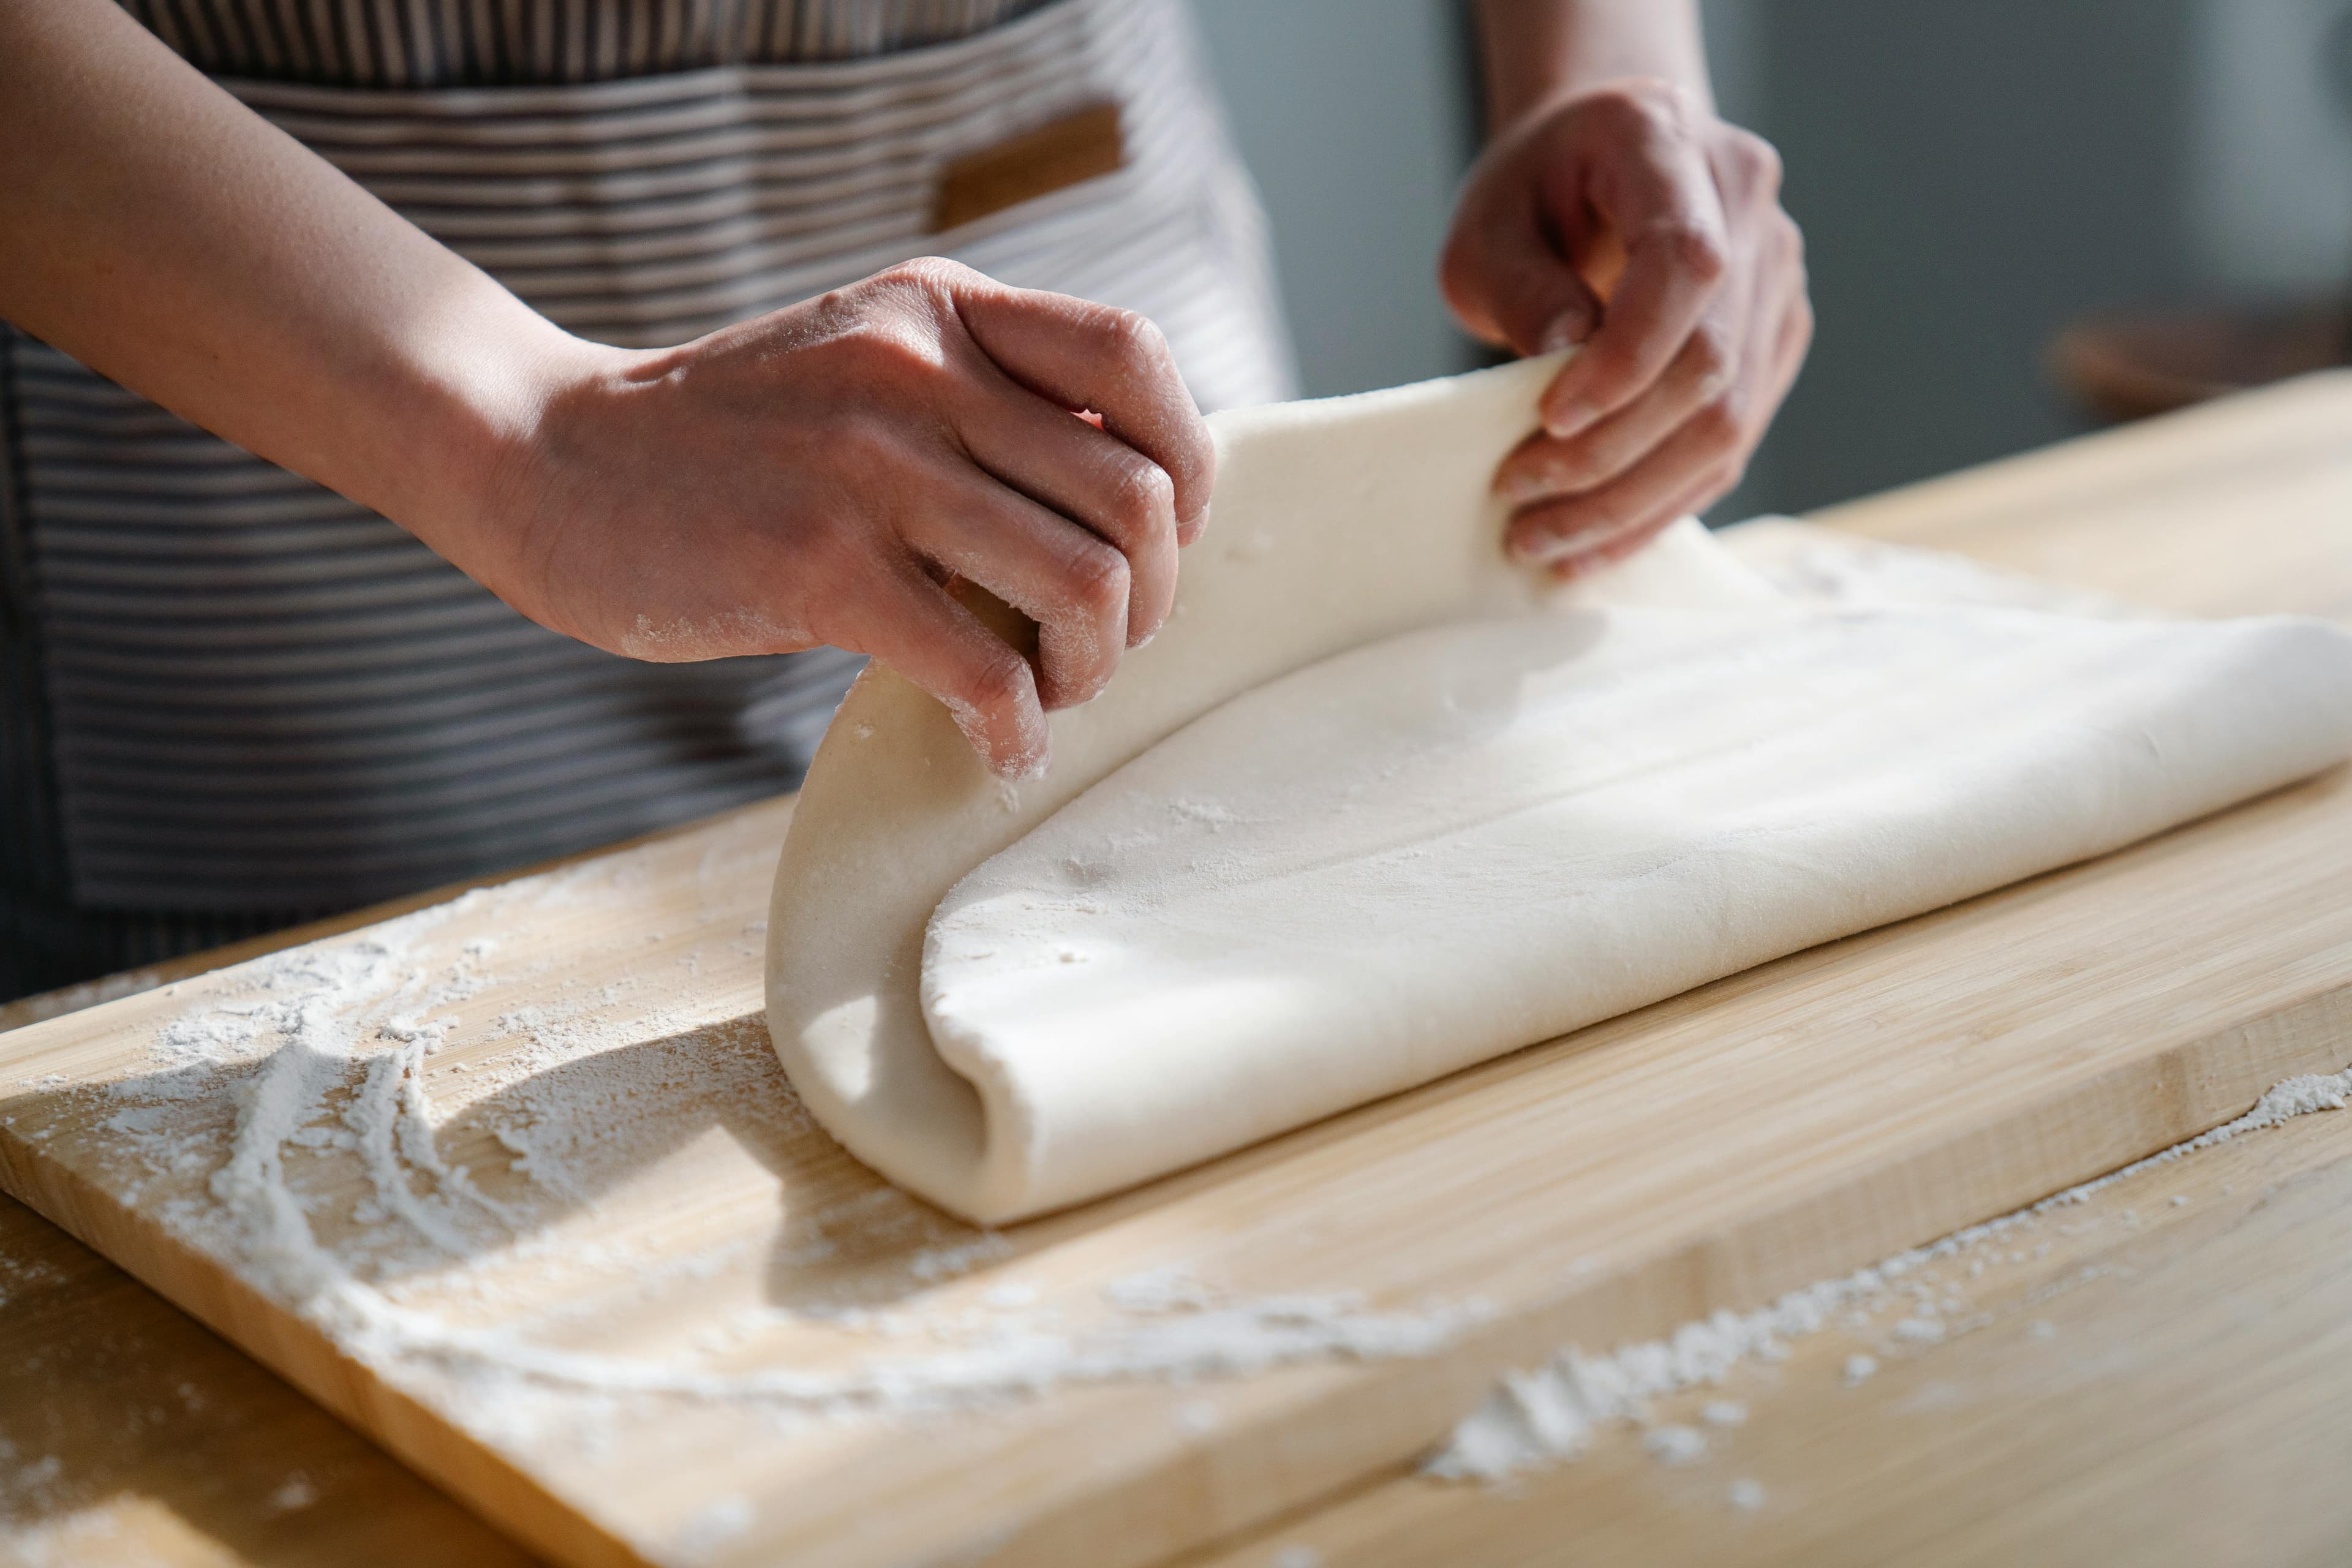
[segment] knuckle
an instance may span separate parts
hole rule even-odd
[[[1705,283],[1720,279],[1727,268],[1728,258],[1723,240],[1706,228],[1684,217],[1664,221],[1654,232],[1654,238],[1674,268]]]
[[[1131,545],[1140,544],[1159,531],[1174,526],[1174,485],[1172,479],[1159,465],[1139,458],[1122,464],[1114,482],[1110,509],[1123,539]]]
[[[1101,328],[1108,350],[1116,357],[1130,366],[1155,364],[1168,353],[1166,341],[1159,327],[1149,317],[1138,311],[1121,309],[1107,311],[1102,319]]]
[[[1130,571],[1125,556],[1115,549],[1096,540],[1079,545],[1065,563],[1062,574],[1075,604],[1091,616],[1099,617],[1124,607],[1129,596]]]
[[[902,260],[884,269],[876,278],[902,287],[929,293],[947,293],[980,277],[962,264],[943,257],[925,256]]]
[[[1776,147],[1764,138],[1739,127],[1727,127],[1727,146],[1736,165],[1747,178],[1752,190],[1759,195],[1769,197],[1778,193],[1783,177],[1783,162]]]
[[[903,394],[925,384],[941,366],[942,357],[938,331],[927,321],[895,311],[871,316],[837,342],[838,371],[846,384]],[[852,447],[860,456],[871,456],[874,443],[887,437],[880,428],[862,424],[853,426]]]
[[[1806,247],[1802,229],[1793,219],[1782,212],[1775,227],[1775,237],[1783,256],[1789,264],[1800,269],[1803,268]]]
[[[1704,445],[1713,451],[1736,451],[1744,442],[1745,422],[1735,399],[1724,397],[1710,402],[1701,407],[1692,419],[1694,433]]]
[[[1695,330],[1685,349],[1688,367],[1702,386],[1711,393],[1719,388],[1733,368],[1733,354],[1726,330],[1718,323],[1706,322]]]
[[[1033,689],[1034,679],[1026,661],[1008,647],[981,656],[961,673],[957,696],[970,706],[982,711],[1000,711],[1021,701]]]

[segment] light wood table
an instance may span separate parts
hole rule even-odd
[[[1832,1331],[1769,1374],[1741,1373],[1725,1392],[1747,1410],[1696,1464],[1664,1466],[1623,1438],[1502,1493],[1440,1487],[1397,1469],[1191,1561],[1226,1563],[1619,1561],[2295,1563],[2340,1560],[2352,1547],[2352,1500],[2339,1480],[2352,1441],[2352,1120],[2319,1115],[2146,1174],[2042,1228],[2038,1248],[1949,1286],[1969,1297],[1970,1328],[1931,1346],[1875,1342],[1885,1370],[1850,1388],[1841,1370],[1859,1341]],[[0,1202],[0,1515],[25,1561],[211,1563],[517,1560],[511,1547],[175,1310],[8,1199]],[[2352,376],[2310,380],[1832,510],[1816,520],[1876,537],[1945,548],[2157,605],[2206,614],[2286,608],[2352,617]],[[1735,1480],[1761,1487],[1759,1507],[1732,1506]],[[38,1004],[0,1010],[0,1026],[42,1016]],[[224,963],[211,954],[142,983]]]

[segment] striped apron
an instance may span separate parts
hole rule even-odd
[[[664,666],[612,658],[530,624],[389,521],[178,420],[38,342],[0,328],[0,998],[469,875],[596,846],[793,787],[857,661],[837,651]],[[1293,384],[1255,201],[1224,132],[1182,0],[124,0],[156,33],[241,99],[564,328],[635,347],[677,342],[923,254],[948,254],[1009,283],[1076,294],[1142,310],[1159,322],[1204,408],[1276,399]],[[1030,195],[990,157],[1090,123],[1108,127],[1116,168]]]

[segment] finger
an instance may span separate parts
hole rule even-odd
[[[1664,442],[1616,479],[1592,491],[1529,505],[1513,516],[1507,531],[1507,546],[1519,559],[1546,565],[1581,557],[1635,529],[1662,527],[1691,508],[1695,497],[1718,495],[1737,482],[1746,435],[1726,400],[1717,399],[1687,421]]]
[[[1695,515],[1738,481],[1736,472],[1727,478],[1711,475],[1694,476],[1681,490],[1674,493],[1635,521],[1595,540],[1549,564],[1548,571],[1559,581],[1572,580],[1637,553],[1667,528],[1686,516]]]
[[[1198,531],[1208,511],[1215,462],[1213,440],[1158,327],[1139,313],[1049,292],[1009,289],[969,271],[951,295],[959,315],[974,342],[1013,380],[1066,409],[1097,412],[1104,428],[1164,470],[1172,484],[1174,509],[1187,540]]]
[[[1748,458],[1795,373],[1786,353],[1790,309],[1805,310],[1799,268],[1778,251],[1747,271],[1738,294],[1720,295],[1694,340],[1714,334],[1737,315],[1741,333],[1735,373],[1727,384],[1687,413],[1674,431],[1608,482],[1561,500],[1595,500],[1637,479],[1641,480],[1611,498],[1612,503],[1586,515],[1566,507],[1538,518],[1536,507],[1514,517],[1506,542],[1523,558],[1581,566],[1581,559],[1640,524],[1654,530],[1727,493],[1738,482]]]
[[[1450,234],[1440,268],[1440,288],[1451,310],[1474,336],[1528,356],[1549,353],[1587,340],[1601,317],[1597,299],[1557,247],[1532,199],[1488,202],[1463,216]]]
[[[1775,242],[1784,281],[1773,346],[1774,373],[1770,384],[1770,395],[1764,405],[1767,412],[1776,411],[1794,384],[1809,350],[1814,330],[1814,316],[1808,293],[1802,235],[1794,222],[1782,214],[1775,225]]]
[[[1635,528],[1623,531],[1582,553],[1554,563],[1547,570],[1556,580],[1567,583],[1631,557],[1644,548],[1675,521],[1696,510],[1698,503],[1694,503],[1672,510]]]
[[[1630,405],[1566,441],[1538,431],[1507,458],[1496,472],[1496,489],[1516,503],[1523,504],[1591,490],[1622,474],[1661,444],[1743,371],[1735,345],[1748,334],[1748,321],[1739,319],[1749,301],[1721,290],[1665,372]]]
[[[1626,405],[1659,377],[1690,334],[1727,270],[1729,256],[1726,216],[1706,161],[1693,136],[1673,117],[1646,111],[1636,114],[1614,143],[1618,154],[1591,167],[1589,199],[1597,215],[1623,239],[1626,265],[1592,337],[1548,388],[1539,405],[1543,424],[1551,434],[1567,438]]]
[[[901,528],[901,536],[921,557],[986,589],[1037,623],[1040,634],[1035,695],[1051,710],[1088,701],[1108,684],[1125,646],[1131,579],[1125,555],[1094,533],[989,478],[941,468],[928,489],[940,500],[916,510]]]
[[[980,370],[1000,395],[976,398],[954,413],[956,433],[978,465],[1005,485],[1091,531],[1124,555],[1128,570],[1129,597],[1124,618],[1126,647],[1139,647],[1159,630],[1172,605],[1177,578],[1177,530],[1173,482],[1157,464],[1097,426],[1034,395],[988,364]]]
[[[877,574],[877,613],[870,623],[880,634],[840,646],[873,656],[942,702],[967,740],[992,771],[1006,779],[1042,776],[1048,762],[1048,731],[1030,664],[1015,648],[990,631],[908,559]]]

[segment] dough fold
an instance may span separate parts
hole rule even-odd
[[[1084,1201],[1783,954],[2093,856],[2315,772],[2352,753],[2352,633],[2284,616],[2222,623],[2083,617],[1993,606],[1813,604],[1775,592],[1690,522],[1593,585],[1561,595],[1501,562],[1491,468],[1526,429],[1549,361],[1360,397],[1245,412],[1214,420],[1222,466],[1211,536],[1187,552],[1176,615],[1095,704],[1053,717],[1053,772],[1015,788],[986,776],[938,705],[879,668],[860,679],[822,747],[786,841],[771,924],[770,1029],[793,1084],[844,1144],[894,1180],[974,1220],[1001,1222]]]
[[[1831,616],[1619,611],[1473,623],[1404,635],[1319,663],[1230,701],[1118,770],[959,883],[929,922],[921,994],[932,1037],[952,1065],[1014,1086],[1042,1189],[1082,1172],[1089,1184],[1121,1186],[1660,999],[1801,948],[1924,911],[2120,846],[2318,769],[2351,750],[2352,640],[2322,623],[2280,618],[2199,626],[1948,608]]]

